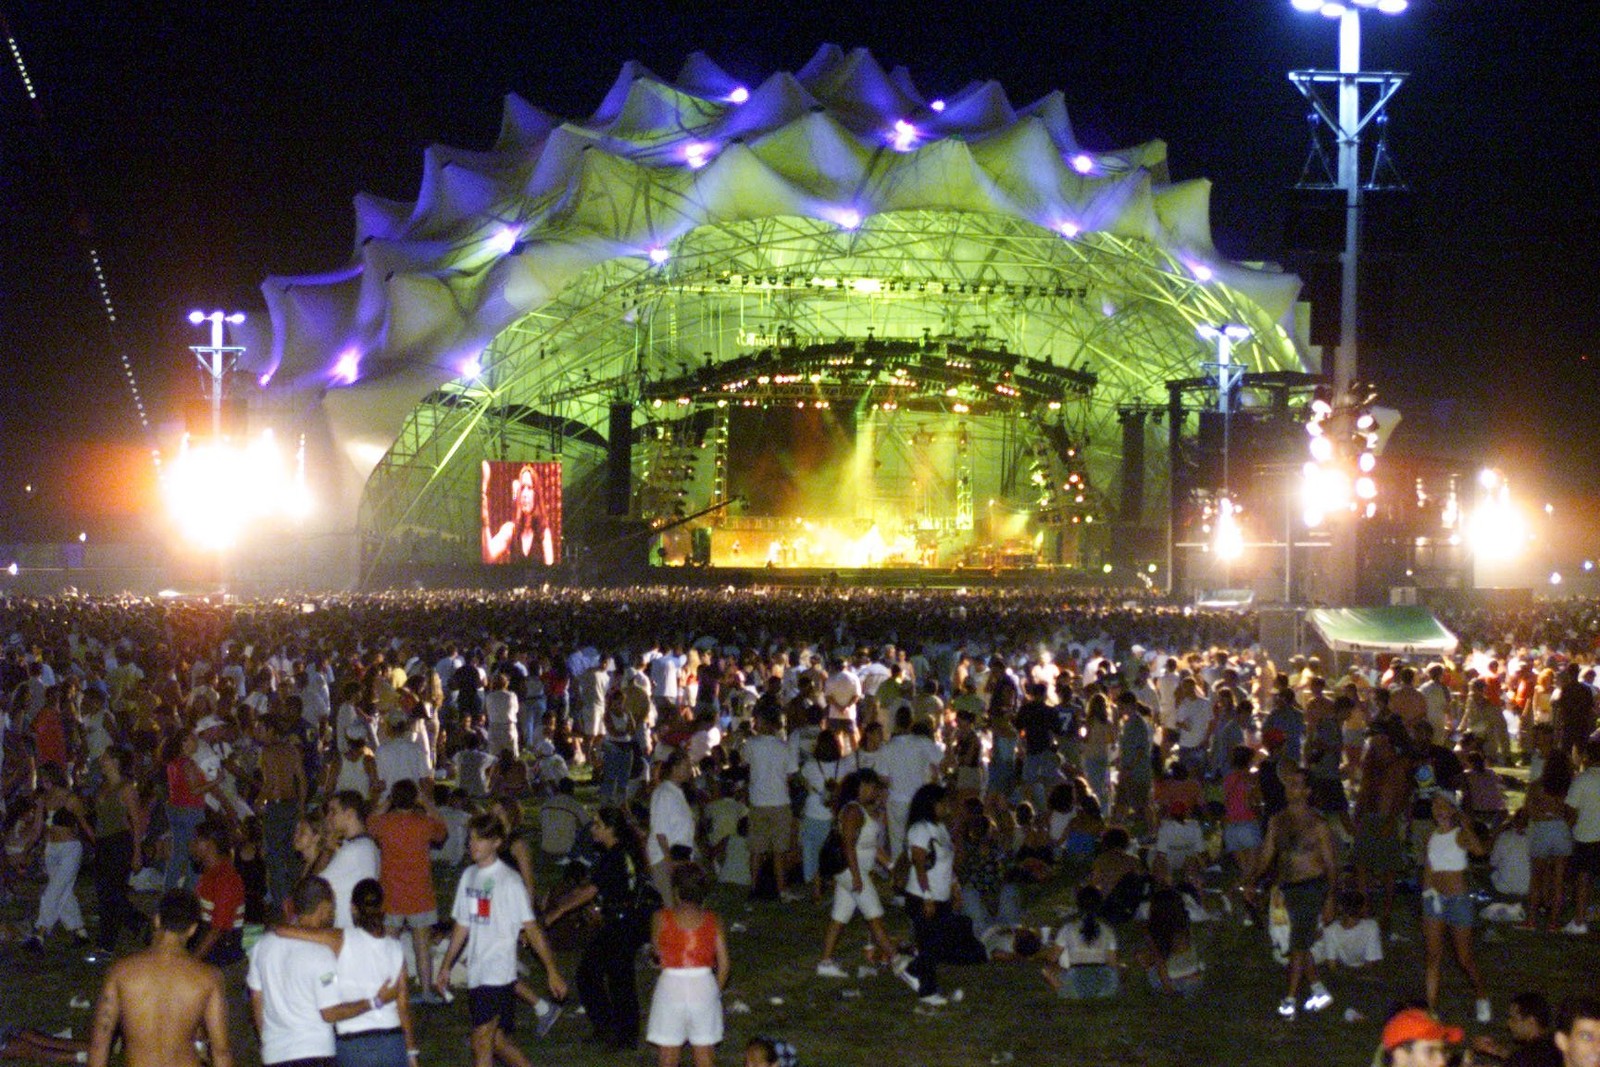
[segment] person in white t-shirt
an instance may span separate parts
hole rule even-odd
[[[916,992],[923,1005],[937,1007],[949,1002],[938,988],[937,967],[939,963],[974,963],[986,960],[986,952],[966,924],[953,925],[953,899],[958,887],[954,866],[954,845],[946,825],[951,817],[950,793],[942,786],[930,783],[919,788],[913,798],[906,837],[906,848],[911,868],[904,886],[908,911],[912,921],[917,951],[915,958],[897,974]]]
[[[1313,961],[1319,964],[1332,964],[1357,969],[1383,961],[1382,932],[1376,919],[1364,917],[1366,899],[1364,894],[1355,890],[1345,890],[1336,895],[1338,915],[1333,922],[1323,926],[1319,938],[1313,945],[1311,951]]]
[[[908,815],[912,800],[918,789],[936,779],[943,754],[925,728],[920,731],[912,727],[910,707],[903,707],[895,714],[895,734],[874,755],[872,766],[888,783],[887,802],[888,855],[897,865],[904,849]]]
[[[469,827],[468,850],[473,863],[461,875],[452,907],[453,931],[435,981],[435,991],[446,994],[452,969],[465,950],[471,1032],[470,1045],[474,1067],[491,1067],[496,1058],[515,1067],[530,1067],[530,1061],[512,1041],[518,976],[517,953],[519,939],[525,939],[545,969],[549,994],[559,1005],[568,990],[519,874],[498,857],[507,831],[497,817],[485,814],[474,818]],[[560,1009],[542,1015],[538,1026],[541,1036],[549,1031]]]
[[[377,844],[366,834],[365,821],[368,811],[367,798],[358,792],[347,790],[336,793],[328,802],[324,829],[338,844],[317,873],[330,884],[335,894],[335,925],[342,930],[351,927],[351,894],[355,885],[366,878],[379,878],[380,856]]]
[[[250,992],[252,1011],[261,1041],[262,1064],[297,1063],[333,1065],[336,1050],[333,1024],[393,1005],[399,995],[399,985],[392,979],[370,997],[344,1001],[338,986],[336,955],[328,946],[291,936],[295,927],[305,931],[328,930],[335,912],[332,889],[323,878],[309,877],[296,887],[291,900],[295,917],[291,927],[270,931],[252,948],[246,982]]]
[[[786,899],[788,890],[785,857],[791,848],[794,829],[788,782],[799,769],[795,753],[780,735],[782,723],[777,713],[760,715],[755,722],[756,734],[741,747],[741,755],[749,770],[749,842],[752,884],[759,882],[762,870],[770,859],[773,865],[775,882],[780,899]]]
[[[662,779],[650,796],[646,857],[650,866],[653,883],[669,907],[672,900],[671,874],[674,847],[693,851],[696,821],[683,787],[689,780],[691,769],[686,753],[677,749],[667,757],[662,770]]]
[[[432,780],[433,774],[426,747],[413,738],[409,720],[401,713],[394,713],[385,720],[385,739],[374,752],[374,761],[385,798],[396,782],[406,780],[425,782]]]
[[[322,944],[336,954],[335,985],[339,1005],[322,1011],[323,1018],[334,1024],[337,1061],[367,1067],[406,1067],[417,1054],[412,1025],[407,975],[403,950],[398,940],[386,935],[384,899],[381,883],[371,878],[357,883],[352,893],[353,926],[347,930],[295,927],[279,928],[281,936]]]
[[[1099,915],[1105,899],[1097,886],[1086,883],[1077,892],[1078,919],[1059,928],[1054,943],[1055,963],[1042,968],[1046,982],[1060,996],[1067,999],[1099,999],[1115,995],[1120,988],[1117,940],[1114,929]]]

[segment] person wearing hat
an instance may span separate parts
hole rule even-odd
[[[1445,1025],[1428,1012],[1420,1008],[1407,1008],[1397,1013],[1385,1024],[1381,1040],[1382,1052],[1381,1061],[1384,1067],[1443,1067],[1446,1062],[1446,1046],[1459,1044],[1463,1038],[1463,1031],[1459,1028]]]

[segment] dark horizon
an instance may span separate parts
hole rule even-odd
[[[568,119],[592,113],[624,61],[635,58],[668,78],[695,49],[752,83],[777,70],[797,70],[823,42],[867,46],[885,68],[905,64],[928,93],[950,93],[971,80],[998,79],[1018,107],[1060,87],[1080,141],[1097,150],[1165,139],[1173,178],[1211,178],[1215,244],[1231,259],[1282,261],[1287,190],[1306,159],[1305,106],[1284,76],[1288,69],[1334,65],[1335,26],[1279,0],[1247,0],[1201,19],[1190,4],[1095,0],[1064,9],[1022,3],[998,15],[972,6],[895,3],[819,11],[804,25],[770,25],[756,13],[706,5],[541,11],[468,3],[439,18],[422,9],[321,12],[292,2],[267,11],[177,11],[152,19],[103,2],[73,11],[36,5],[5,11],[49,124],[41,129],[13,64],[0,73],[0,194],[3,198],[0,339],[6,354],[0,441],[10,459],[0,480],[0,511],[47,536],[117,513],[73,475],[88,467],[145,478],[148,456],[118,356],[127,353],[153,424],[169,423],[200,404],[188,347],[202,338],[183,318],[193,306],[261,313],[260,283],[269,275],[330,271],[349,259],[356,191],[413,200],[427,143],[483,148],[493,140],[506,92]],[[1362,371],[1406,417],[1395,446],[1501,465],[1531,493],[1588,495],[1600,458],[1573,442],[1600,430],[1588,344],[1600,325],[1581,273],[1600,250],[1600,206],[1585,77],[1598,53],[1594,20],[1542,4],[1461,5],[1415,0],[1405,16],[1365,18],[1366,67],[1412,73],[1391,107],[1390,145],[1416,196],[1417,243],[1386,279],[1370,274],[1363,290],[1391,289],[1382,341],[1363,340]],[[79,234],[90,227],[117,311],[121,351],[113,347]]]

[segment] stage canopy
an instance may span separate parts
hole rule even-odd
[[[648,384],[787,345],[944,339],[1095,380],[1094,396],[1058,416],[1087,448],[1087,474],[1103,489],[1119,461],[1118,412],[1165,404],[1164,381],[1197,375],[1209,352],[1194,330],[1202,323],[1241,322],[1254,332],[1233,358],[1256,373],[1306,369],[1296,323],[1299,280],[1268,265],[1227,261],[1212,244],[1207,180],[1170,181],[1164,142],[1107,150],[1081,144],[1058,92],[1018,108],[996,82],[975,82],[940,100],[921,92],[903,67],[886,72],[868,52],[827,45],[799,70],[745,86],[697,52],[671,80],[630,62],[588,120],[561,121],[514,95],[506,97],[500,135],[487,151],[429,147],[415,202],[357,195],[352,260],[325,275],[269,278],[263,285],[273,337],[246,357],[280,419],[298,419],[319,463],[332,470],[327,533],[363,536],[365,559],[391,554],[399,538],[469,535],[477,515],[477,464],[483,456],[556,458],[565,464],[568,492],[590,492],[609,440],[607,409],[646,398]],[[979,384],[960,380],[947,389],[951,412],[976,412]]]
[[[1426,608],[1418,606],[1392,606],[1369,608],[1314,609],[1307,613],[1307,623],[1334,652],[1375,652],[1437,656],[1448,654],[1456,649],[1459,641]]]

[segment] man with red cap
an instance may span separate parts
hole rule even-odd
[[[1459,1028],[1445,1025],[1422,1008],[1408,1008],[1397,1013],[1386,1023],[1382,1035],[1382,1062],[1385,1067],[1443,1067],[1446,1062],[1445,1047],[1461,1043],[1464,1032]]]

